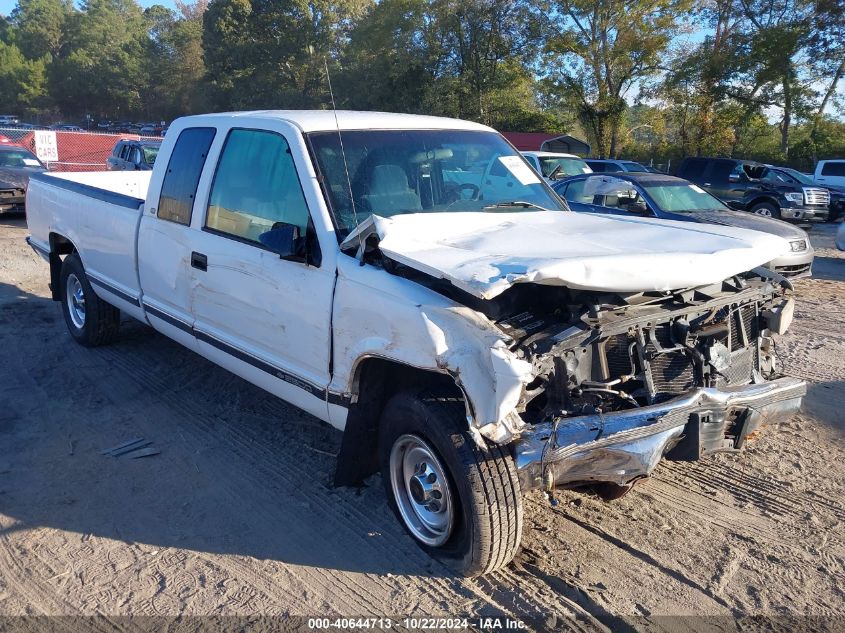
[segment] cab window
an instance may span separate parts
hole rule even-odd
[[[205,228],[260,245],[260,235],[272,230],[278,222],[298,226],[301,235],[305,235],[309,219],[308,208],[287,141],[279,134],[267,131],[242,129],[234,129],[229,134],[219,161],[211,191]]]
[[[216,128],[187,128],[180,133],[170,157],[162,185],[157,218],[186,225],[190,224],[193,205],[199,181],[208,151],[216,133]]]

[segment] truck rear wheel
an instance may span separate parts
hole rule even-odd
[[[392,509],[420,547],[461,575],[476,576],[502,568],[510,562],[518,550],[521,539],[523,519],[521,492],[513,459],[505,449],[489,442],[484,449],[478,447],[468,432],[464,404],[461,400],[437,397],[428,393],[400,392],[389,401],[382,415],[379,439],[379,453],[383,480]]]
[[[101,299],[94,293],[78,255],[74,252],[63,261],[60,277],[60,294],[63,314],[69,331],[75,340],[85,346],[92,347],[111,343],[117,337],[120,323],[120,311]]]

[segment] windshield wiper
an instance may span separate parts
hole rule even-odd
[[[545,211],[551,211],[551,210],[530,202],[524,201],[509,201],[494,204],[483,207],[483,210],[492,210],[506,208],[530,208]]]

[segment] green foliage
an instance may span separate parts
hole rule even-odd
[[[547,79],[551,91],[568,96],[580,120],[591,136],[595,152],[602,157],[616,154],[620,128],[627,106],[626,96],[634,84],[655,76],[662,67],[664,53],[682,25],[682,18],[692,6],[692,0],[553,0],[552,13],[555,17],[552,34],[547,41],[547,50],[552,57]]]
[[[142,95],[147,79],[144,55],[146,34],[144,19],[139,6],[132,0],[85,0],[80,11],[69,17],[67,33],[69,53],[53,61],[49,70],[51,95],[59,109],[64,112],[76,113],[93,111],[98,114],[109,113],[118,116],[131,116],[142,112]]]
[[[151,117],[168,119],[182,115],[200,112],[206,108],[205,69],[202,47],[203,15],[206,7],[205,3],[187,4],[178,2],[178,14],[160,5],[155,5],[144,12],[149,37],[146,43],[146,57],[150,79],[149,85],[143,97],[145,111],[150,113]]]
[[[345,0],[333,3],[322,0],[212,0],[204,19],[203,45],[209,80],[215,103],[220,108],[291,108],[318,107],[326,103],[327,87],[323,63],[337,58],[348,37],[351,26],[369,4],[369,0]]]
[[[22,53],[29,59],[39,59],[46,56],[58,57],[61,53],[66,33],[66,22],[73,12],[72,0],[19,0],[18,4],[10,16],[15,28],[15,40]]]
[[[551,127],[561,132],[561,120],[555,114],[543,112],[537,103],[536,84],[530,65],[536,58],[542,38],[542,20],[535,5],[526,1],[480,0],[458,3],[441,0],[384,0],[371,7],[354,28],[342,59],[342,72],[338,81],[340,100],[346,107],[436,114],[474,120],[505,129],[543,130]]]
[[[28,114],[32,113],[42,106],[45,92],[45,73],[46,59],[28,60],[14,44],[10,44],[0,41],[0,101],[9,112]]]
[[[843,125],[832,118],[831,112],[844,112],[841,85],[845,72],[845,4],[837,0],[427,0],[195,0],[195,5],[176,0],[176,11],[157,4],[142,11],[135,0],[20,0],[9,19],[0,19],[0,96],[9,111],[27,115],[48,112],[68,120],[88,114],[114,119],[159,120],[202,111],[261,108],[329,108],[326,66],[330,72],[338,107],[445,115],[479,121],[506,131],[533,131],[587,136],[598,156],[623,155],[664,164],[690,154],[730,155],[801,164],[842,152]],[[688,35],[705,29],[708,35],[689,44]]]

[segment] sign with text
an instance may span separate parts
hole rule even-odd
[[[55,162],[59,161],[56,134],[54,131],[44,130],[34,131],[35,147],[35,152],[37,157],[43,162]]]

